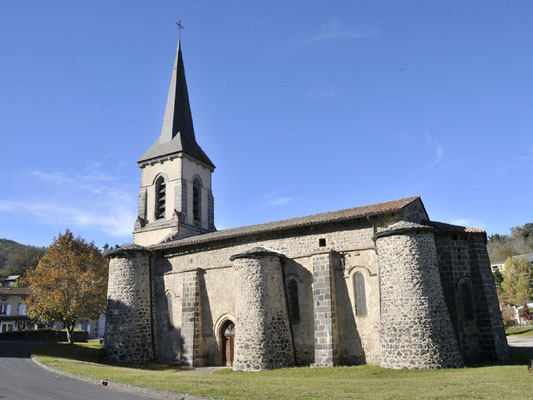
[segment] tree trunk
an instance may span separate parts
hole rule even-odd
[[[65,323],[66,332],[67,336],[67,340],[69,344],[73,344],[73,337],[74,323]]]

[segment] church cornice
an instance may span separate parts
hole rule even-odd
[[[167,161],[171,161],[177,158],[182,159],[184,158],[196,163],[213,173],[215,167],[209,165],[183,152],[179,153],[171,154],[163,156],[153,158],[148,160],[138,161],[138,164],[141,169],[147,166],[153,166],[151,165],[161,164]]]

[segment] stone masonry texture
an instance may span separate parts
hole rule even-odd
[[[381,292],[381,366],[387,368],[404,369],[431,368],[446,368],[461,367],[463,363],[455,338],[447,307],[444,300],[437,264],[436,251],[433,233],[429,229],[409,230],[403,224],[395,233],[393,228],[389,235],[376,238],[380,270]]]
[[[486,248],[485,235],[478,233],[452,233],[442,232],[436,234],[435,238],[437,249],[439,270],[445,299],[449,310],[456,338],[464,360],[468,363],[475,362],[480,359],[488,360],[492,359],[503,360],[508,359],[508,348],[496,292]],[[465,304],[460,292],[460,282],[471,284],[474,317],[465,314],[464,310]]]
[[[201,355],[201,307],[199,281],[199,277],[200,269],[183,273],[182,308],[182,325],[181,334],[183,338],[183,344],[182,363],[191,366],[203,366],[203,359]]]
[[[154,359],[152,337],[150,288],[149,253],[141,250],[132,250],[110,256],[109,263],[108,300],[107,300],[106,323],[104,345],[109,361],[140,363],[150,361]]]
[[[248,253],[234,256],[233,266],[236,290],[239,294],[236,298],[236,324],[234,370],[257,371],[294,366],[294,354],[284,290],[283,277],[279,255],[262,251],[265,249],[254,249]]]
[[[314,313],[315,367],[329,367],[337,364],[339,357],[339,339],[338,334],[336,302],[334,279],[334,262],[335,254],[331,252],[315,254],[312,259],[313,267],[313,291]]]

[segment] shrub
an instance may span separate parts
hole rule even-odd
[[[512,307],[508,305],[507,305],[502,308],[502,316],[504,327],[514,326],[517,325],[517,322],[514,318],[514,311]]]

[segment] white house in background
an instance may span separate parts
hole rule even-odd
[[[4,287],[13,287],[21,277],[21,275],[10,275],[4,279],[3,284]]]
[[[87,319],[80,321],[76,324],[75,329],[82,331],[87,331],[89,339],[103,338],[105,329],[105,316],[101,315],[98,320]],[[57,323],[53,325],[53,329],[64,329],[64,325],[61,323]]]
[[[520,316],[520,312],[523,308],[523,304],[522,306],[512,306],[512,309],[514,313],[513,318],[517,323],[519,325],[523,325],[527,324],[528,321],[521,318]],[[533,303],[528,303],[528,308],[531,310],[533,307]]]
[[[494,273],[497,269],[501,272],[503,272],[505,265],[505,260],[501,261],[499,261],[491,262],[491,269]],[[523,257],[528,261],[532,268],[533,268],[533,253],[528,253],[530,254],[526,254],[513,256],[513,258],[518,258]]]
[[[88,332],[88,338],[103,338],[104,334],[105,326],[105,316],[101,315],[98,320],[85,320],[77,324],[76,328]]]
[[[29,328],[31,320],[26,314],[26,306],[22,301],[28,296],[29,292],[28,288],[24,287],[0,287],[0,332],[7,332],[21,330]]]
[[[45,329],[49,328],[60,329],[64,328],[63,324],[59,323],[53,324],[40,321],[31,320],[26,314],[26,310],[27,306],[23,303],[24,299],[29,295],[29,287],[13,287],[21,275],[14,275],[6,278],[0,287],[0,332],[8,332],[29,329]],[[77,324],[76,329],[87,331],[89,338],[103,338],[105,327],[105,316],[102,315],[98,320],[84,320]]]

